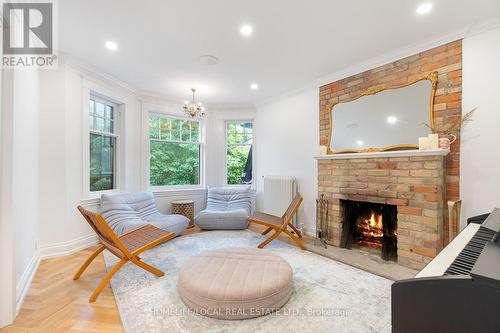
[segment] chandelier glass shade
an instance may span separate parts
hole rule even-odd
[[[195,95],[196,89],[192,88],[191,87],[192,95],[192,101],[190,102],[186,101],[183,107],[183,110],[186,115],[192,118],[202,118],[205,114],[205,109],[199,101],[198,104],[195,100]]]

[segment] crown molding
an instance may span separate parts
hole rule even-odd
[[[82,75],[90,80],[98,80],[103,81],[108,84],[115,85],[129,92],[130,93],[137,94],[137,89],[133,86],[113,76],[108,74],[101,70],[96,67],[82,61],[62,51],[58,51],[59,62],[75,70],[79,71]]]
[[[488,32],[488,31],[500,28],[500,15],[498,15],[498,16],[490,20],[481,22],[476,24],[472,25],[465,35],[464,39],[483,33]]]

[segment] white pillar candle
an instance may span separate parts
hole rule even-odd
[[[439,135],[437,134],[429,134],[428,137],[428,148],[431,149],[438,149],[439,147]]]
[[[428,137],[420,137],[419,140],[419,150],[425,150],[429,148],[429,141]]]
[[[322,155],[326,155],[327,153],[327,147],[323,145],[322,144],[319,148],[319,154]]]

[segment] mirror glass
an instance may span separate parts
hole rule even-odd
[[[345,150],[362,150],[372,148],[382,148],[395,145],[418,144],[418,138],[429,134],[431,130],[422,123],[430,124],[430,100],[433,88],[431,80],[422,80],[404,87],[384,90],[372,95],[363,96],[355,100],[341,103],[334,105],[332,112],[331,144],[330,149],[334,151]]]

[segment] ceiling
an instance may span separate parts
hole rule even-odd
[[[415,9],[421,2],[417,0],[340,1],[334,0],[209,0],[133,0],[66,0],[58,2],[59,20],[59,44],[61,51],[132,86],[141,92],[183,101],[190,98],[190,87],[198,87],[198,98],[205,103],[215,105],[251,105],[301,87],[318,78],[382,55],[440,36],[459,31],[500,14],[500,0],[427,0],[435,5],[428,15],[418,16]],[[198,61],[200,55],[212,54],[220,59],[217,65],[203,65]],[[251,24],[255,33],[246,39],[239,32],[241,24]],[[118,44],[118,51],[110,51],[103,46],[110,39]],[[248,87],[253,81],[260,85],[255,92]]]

